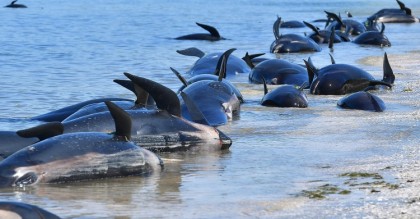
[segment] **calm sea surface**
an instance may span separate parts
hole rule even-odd
[[[0,200],[22,201],[40,206],[64,218],[225,218],[248,217],[288,217],[281,212],[307,203],[307,199],[299,199],[302,190],[315,187],[314,182],[336,182],[338,168],[378,156],[390,156],[398,151],[400,145],[418,141],[418,120],[408,118],[405,114],[419,109],[398,101],[410,102],[407,96],[399,96],[407,78],[398,80],[395,90],[378,91],[377,95],[384,99],[388,108],[383,114],[336,109],[336,102],[340,96],[309,96],[309,109],[286,109],[266,108],[258,105],[263,93],[262,86],[248,84],[247,73],[231,79],[241,91],[245,99],[240,118],[220,128],[234,140],[230,151],[207,154],[162,154],[166,166],[164,172],[148,177],[133,177],[0,190]],[[398,8],[395,1],[372,0],[270,1],[226,0],[204,1],[184,0],[180,1],[150,0],[137,1],[119,0],[83,1],[21,0],[29,7],[25,9],[0,8],[0,130],[15,130],[30,127],[36,124],[25,119],[85,100],[103,97],[120,97],[133,98],[132,94],[111,80],[124,79],[123,72],[128,72],[157,81],[175,90],[182,84],[171,72],[169,66],[185,73],[197,58],[178,55],[175,50],[196,47],[208,53],[238,48],[233,54],[241,58],[246,52],[255,53],[265,52],[267,57],[276,58],[268,50],[273,39],[272,25],[278,14],[284,20],[300,20],[310,21],[325,17],[324,10],[343,14],[349,10],[359,22],[382,8]],[[380,57],[384,54],[402,54],[420,49],[420,23],[412,24],[387,24],[385,32],[392,44],[391,48],[364,47],[350,43],[336,44],[332,54],[337,62],[357,65],[370,72],[379,80],[382,76],[381,66],[364,66],[359,61],[372,56]],[[185,34],[204,32],[195,22],[205,23],[216,27],[227,40],[217,42],[177,41],[172,38]],[[318,53],[292,54],[279,55],[278,58],[301,64],[311,55],[316,66],[321,67],[330,63],[328,47],[323,46],[323,51]],[[405,4],[412,9],[413,14],[420,16],[420,0],[405,0]],[[339,197],[351,199],[351,205],[364,205],[359,195]],[[310,33],[308,28],[280,29],[281,33],[291,32]],[[388,142],[384,136],[397,136],[398,133],[406,133],[397,141]]]

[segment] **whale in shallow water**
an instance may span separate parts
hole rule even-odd
[[[410,8],[406,7],[404,3],[398,0],[397,1],[397,2],[400,7],[398,10],[398,8],[382,9],[367,18],[367,23],[372,23],[370,22],[379,23],[377,22],[386,23],[410,23],[419,22],[419,18],[416,17],[412,15],[412,11]]]
[[[385,26],[382,22],[382,27],[380,31],[374,31],[376,30],[368,31],[367,31],[361,34],[352,41],[354,43],[364,45],[374,45],[384,47],[389,47],[391,46],[391,42],[389,40],[386,35],[384,35]]]
[[[129,114],[111,102],[106,102],[112,116],[114,123],[114,133],[110,134],[99,132],[82,132],[58,135],[28,146],[16,152],[0,162],[0,187],[19,186],[33,185],[39,183],[53,183],[84,180],[111,177],[118,177],[132,175],[140,175],[149,174],[155,171],[160,171],[163,165],[159,157],[153,153],[143,148],[139,147],[131,141],[131,126],[132,122]]]
[[[21,202],[0,201],[0,218],[9,219],[17,218],[30,219],[60,219],[60,217],[37,206]]]
[[[273,26],[273,30],[275,38],[270,47],[270,52],[275,53],[285,53],[308,52],[317,52],[321,51],[321,47],[314,41],[308,37],[296,34],[284,34],[280,35],[279,31],[280,27],[281,19],[282,18],[278,17]]]
[[[31,118],[32,120],[36,120],[45,122],[62,121],[83,107],[92,104],[97,103],[101,103],[107,101],[128,101],[132,102],[132,100],[121,98],[101,98],[97,99],[94,99],[82,102],[75,104],[56,110],[40,115]]]
[[[217,80],[200,80],[185,87],[178,96],[181,102],[182,116],[189,120],[212,126],[224,125],[234,117],[234,115],[238,115],[240,110],[240,101],[237,94],[230,83],[226,83],[227,81],[223,78],[226,74],[226,67],[229,56],[235,49],[229,49],[221,57],[217,67],[219,76]],[[191,112],[191,109],[196,109],[202,113],[204,118],[203,120],[200,115],[199,119],[194,118],[193,112]]]
[[[15,3],[18,1],[16,0],[12,1],[9,5],[7,5],[4,7],[11,8],[27,8],[27,6],[23,4],[19,4]]]
[[[266,84],[263,78],[264,84],[264,96],[261,101],[261,105],[265,106],[278,107],[287,107],[306,108],[308,105],[308,101],[306,96],[303,91],[303,88],[306,87],[306,82],[298,88],[292,85],[281,85],[277,87],[273,90],[269,92]]]
[[[183,55],[190,56],[198,57],[199,58],[187,72],[187,74],[194,76],[204,74],[217,74],[218,70],[217,68],[220,58],[223,54],[223,52],[217,52],[205,54],[204,52],[195,47],[191,47],[183,50],[177,50],[176,52]],[[247,73],[251,70],[244,60],[233,55],[230,55],[227,65],[226,76],[229,78],[241,73]]]
[[[358,91],[360,92],[353,93],[347,96],[340,99],[337,103],[338,106],[342,108],[349,109],[365,110],[366,111],[381,112],[385,110],[386,108],[384,101],[377,96],[365,91]]]
[[[395,79],[395,77],[389,63],[386,53],[384,54],[383,71],[383,79],[380,81],[376,80],[371,74],[355,66],[344,64],[336,64],[331,55],[332,64],[316,70],[309,58],[308,61],[304,60],[307,67],[310,85],[310,94],[327,95],[341,95],[361,91],[366,89],[373,88],[377,85],[383,85],[391,87]]]
[[[221,37],[217,29],[209,25],[198,23],[196,21],[196,24],[209,32],[209,34],[205,33],[198,33],[186,35],[175,38],[175,39],[180,40],[205,40],[212,41],[225,40],[225,38]]]
[[[132,139],[138,145],[153,151],[166,152],[192,150],[221,150],[229,148],[232,143],[231,139],[220,131],[213,127],[189,121],[181,116],[181,111],[180,102],[175,92],[168,88],[154,81],[127,73],[124,73],[131,81],[141,87],[151,95],[156,103],[157,110],[127,110],[133,120]],[[108,132],[112,131],[112,123],[110,123],[110,115],[107,111],[89,115],[63,123],[65,133],[85,131],[91,131]]]

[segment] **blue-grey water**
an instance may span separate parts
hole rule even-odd
[[[378,164],[375,159],[385,162],[382,168],[395,165],[396,161],[385,160],[403,152],[404,146],[419,145],[419,96],[416,83],[411,77],[418,77],[419,62],[407,70],[397,56],[420,50],[420,23],[410,24],[387,24],[385,32],[392,44],[389,48],[362,46],[351,43],[336,44],[332,53],[337,62],[357,65],[373,74],[379,80],[382,76],[382,55],[387,51],[397,77],[396,85],[393,90],[382,90],[375,93],[387,102],[387,110],[383,113],[363,112],[337,109],[336,103],[340,96],[314,96],[308,94],[309,109],[282,109],[261,107],[259,102],[263,94],[263,86],[248,84],[248,74],[241,74],[232,79],[242,92],[246,102],[242,107],[240,118],[219,128],[234,140],[229,152],[191,154],[193,153],[161,154],[167,166],[162,173],[146,177],[133,177],[7,189],[0,190],[0,200],[22,201],[40,206],[64,218],[234,218],[243,217],[264,218],[295,217],[333,217],[335,208],[360,208],[366,205],[366,195],[354,190],[350,195],[327,197],[327,201],[309,199],[299,194],[327,183],[341,185],[339,174],[348,171],[345,167]],[[206,52],[221,52],[233,47],[238,49],[232,54],[241,57],[247,52],[254,53],[264,52],[266,57],[276,58],[268,51],[273,38],[272,25],[278,15],[285,20],[301,20],[310,21],[325,17],[324,10],[340,13],[350,11],[357,20],[361,21],[382,8],[398,8],[396,1],[329,0],[313,1],[269,0],[259,1],[239,0],[223,1],[184,0],[180,1],[158,0],[129,1],[123,0],[82,1],[20,0],[29,7],[25,9],[0,8],[0,130],[15,130],[34,126],[37,122],[28,122],[28,118],[79,102],[100,97],[118,97],[133,98],[132,94],[111,80],[124,79],[123,72],[128,72],[157,81],[175,90],[182,85],[169,69],[170,66],[185,73],[197,58],[178,55],[175,50],[196,47]],[[205,32],[195,22],[205,23],[217,27],[221,35],[230,40],[214,42],[172,40],[176,37],[191,33]],[[329,49],[324,45],[322,52],[278,55],[277,57],[303,65],[302,60],[311,56],[316,66],[321,67],[330,64]],[[412,9],[413,14],[420,16],[420,2],[416,0],[404,0],[405,4]],[[399,183],[391,169],[382,173],[389,183]],[[281,29],[282,33],[288,32],[309,33],[309,28]],[[362,211],[347,214],[354,217],[371,216]],[[311,207],[324,202],[328,204],[310,213]]]

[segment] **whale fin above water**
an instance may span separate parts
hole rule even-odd
[[[183,50],[176,50],[177,53],[187,56],[192,56],[196,57],[201,58],[205,55],[205,53],[199,49],[195,47],[191,47]]]
[[[140,106],[143,107],[147,105],[148,105],[149,95],[150,94],[140,87],[134,84],[133,83],[132,81],[128,80],[115,79],[114,82],[133,92],[136,96],[136,100],[135,102],[136,106]]]
[[[273,27],[273,32],[276,40],[280,39],[281,37],[280,32],[279,28],[280,30],[281,21],[281,17],[277,16],[277,20],[274,22]]]
[[[312,84],[315,74],[314,71],[315,73],[315,71],[311,66],[309,62],[309,58],[308,61],[304,60],[303,60],[307,69],[308,74],[308,78],[309,84]]]
[[[383,77],[382,81],[387,82],[385,83],[393,84],[395,80],[395,76],[389,62],[386,51],[384,54],[383,69]]]
[[[109,110],[111,115],[112,116],[115,123],[115,131],[114,135],[116,139],[121,140],[128,141],[131,139],[131,135],[132,121],[130,115],[122,109],[120,108],[115,104],[110,101],[106,101],[105,103]]]
[[[319,31],[319,28],[318,28],[311,24],[305,21],[302,22],[309,28],[313,30],[316,34],[317,35],[321,35]]]
[[[176,116],[181,117],[181,109],[179,100],[175,92],[168,88],[154,81],[144,78],[133,75],[129,73],[123,73],[128,78],[135,84],[141,87],[150,94],[150,95],[155,101],[158,108],[162,110],[165,110],[172,115]]]
[[[194,102],[188,96],[188,95],[181,91],[181,93],[180,94],[186,106],[191,117],[192,121],[197,123],[207,125],[211,125],[205,117],[203,113],[202,113]]]
[[[178,78],[183,84],[184,86],[188,86],[189,84],[185,78],[176,70],[174,68],[170,67],[171,70]]]
[[[51,137],[63,134],[64,130],[64,127],[61,122],[48,122],[50,123],[41,124],[41,125],[26,129],[20,130],[16,132],[20,137],[27,138],[37,137],[40,141],[44,140]]]
[[[217,64],[215,71],[215,75],[219,76],[219,81],[222,81],[223,78],[226,78],[227,72],[227,61],[231,53],[237,49],[235,48],[231,48],[223,53],[220,57]]]
[[[206,30],[214,37],[219,38],[221,37],[219,33],[216,28],[209,25],[203,24],[196,22],[196,24]]]
[[[248,54],[248,51],[243,58],[242,58],[248,66],[252,69],[256,66],[252,63],[252,61],[251,55]]]
[[[331,54],[329,52],[329,54],[331,61],[332,64],[336,64],[335,60]]]

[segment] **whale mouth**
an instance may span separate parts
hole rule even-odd
[[[221,144],[221,150],[225,150],[230,148],[229,147],[232,145],[232,141],[231,138],[230,138],[225,134],[219,130],[218,131]]]

